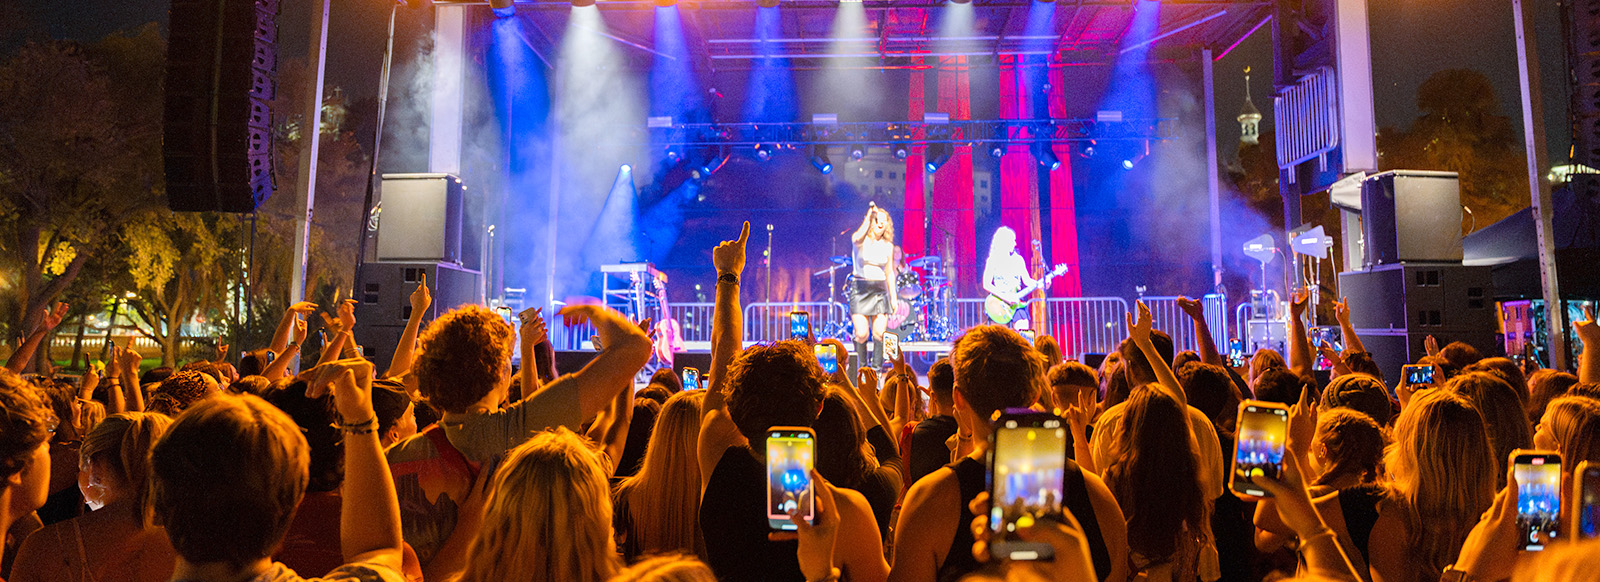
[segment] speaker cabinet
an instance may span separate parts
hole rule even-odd
[[[1490,267],[1453,264],[1404,263],[1378,266],[1366,271],[1339,273],[1339,292],[1349,301],[1351,325],[1393,385],[1401,367],[1425,355],[1422,342],[1431,334],[1442,346],[1454,341],[1468,342],[1487,356],[1501,352],[1496,336],[1498,327]]]
[[[449,174],[384,174],[382,186],[382,210],[379,218],[376,251],[379,261],[435,261],[460,264],[462,257],[462,209],[464,190],[460,178]]]
[[[1410,262],[1461,262],[1463,257],[1461,229],[1462,213],[1457,173],[1450,172],[1416,171],[1389,171],[1371,176],[1362,182],[1362,226],[1367,266],[1372,266]]]
[[[370,262],[363,265],[362,288],[355,294],[357,326],[355,333],[357,341],[380,366],[386,366],[411,314],[410,296],[425,277],[433,298],[431,306],[421,317],[424,324],[460,305],[481,303],[478,291],[479,272],[444,263],[406,262]]]

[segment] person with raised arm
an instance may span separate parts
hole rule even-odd
[[[1292,295],[1289,314],[1287,345],[1289,369],[1296,375],[1306,379],[1314,378],[1313,352],[1308,335],[1305,319],[1309,302],[1309,291],[1299,290]]]
[[[39,346],[50,332],[61,323],[69,307],[67,303],[58,303],[52,308],[42,309],[38,325],[28,334],[23,342],[10,356],[5,364],[5,368],[18,374],[27,368]]]
[[[1584,311],[1585,319],[1574,323],[1574,334],[1579,340],[1584,349],[1579,358],[1578,371],[1578,378],[1580,382],[1600,382],[1600,324],[1597,324],[1593,308],[1585,306]]]
[[[1201,300],[1191,299],[1187,297],[1179,297],[1177,303],[1181,310],[1193,320],[1194,330],[1198,343],[1198,350],[1202,362],[1225,367],[1226,363],[1215,342],[1204,313],[1205,308]]]
[[[410,312],[406,324],[388,367],[380,378],[393,378],[404,375],[410,372],[413,364],[417,340],[422,320],[432,303],[432,296],[427,283],[426,273],[423,273],[416,288],[409,297]]]

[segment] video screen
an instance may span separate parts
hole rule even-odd
[[[798,339],[807,337],[807,330],[809,322],[809,314],[805,312],[790,312],[790,339]]]
[[[1580,478],[1579,507],[1578,518],[1579,524],[1578,535],[1580,539],[1589,539],[1600,538],[1600,469],[1587,469]]]
[[[1057,520],[1062,513],[1062,496],[1067,440],[1067,433],[1058,420],[1046,420],[1039,426],[1018,426],[1018,421],[1006,420],[1006,425],[997,429],[994,449],[990,525],[1006,539],[1015,539],[1011,534],[1019,527],[1028,527],[1045,515]]]
[[[1233,490],[1243,494],[1261,497],[1267,496],[1267,492],[1252,481],[1252,472],[1259,469],[1267,477],[1278,478],[1282,465],[1288,429],[1288,414],[1286,409],[1271,407],[1261,407],[1246,405],[1240,417],[1234,460]]]
[[[1526,550],[1540,550],[1556,539],[1560,524],[1560,495],[1561,471],[1559,462],[1544,457],[1518,458],[1513,471],[1518,485],[1517,510],[1517,523],[1522,548]]]
[[[838,372],[838,353],[832,345],[814,345],[814,353],[818,359],[820,365],[826,373],[831,374]]]
[[[781,529],[795,529],[789,518],[789,511],[797,510],[802,517],[808,520],[814,518],[811,482],[809,472],[814,463],[814,440],[811,435],[801,432],[770,433],[767,440],[767,462],[768,476],[767,505],[769,522]]]

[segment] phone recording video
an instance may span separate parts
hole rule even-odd
[[[1587,460],[1579,465],[1576,472],[1577,486],[1577,501],[1576,516],[1573,521],[1577,527],[1575,535],[1579,540],[1600,538],[1600,464],[1591,465]]]
[[[815,436],[809,427],[772,427],[767,433],[767,515],[770,529],[795,531],[798,527],[792,522],[789,512],[794,511],[808,522],[814,519],[814,502],[810,471],[814,464]]]
[[[1058,417],[1048,414],[1021,411],[1003,414],[996,423],[993,446],[989,457],[990,495],[991,503],[989,523],[994,535],[989,547],[995,558],[1015,560],[1048,560],[1053,558],[1053,548],[1046,543],[1022,541],[1017,532],[1018,527],[1028,527],[1044,518],[1055,521],[1061,520],[1067,437],[1065,425]]]
[[[790,339],[803,339],[808,337],[809,321],[809,313],[805,311],[797,310],[789,312]]]
[[[1275,479],[1280,478],[1288,431],[1288,408],[1283,404],[1251,400],[1241,403],[1238,424],[1239,428],[1236,439],[1230,489],[1237,494],[1255,497],[1270,497],[1269,493],[1254,482],[1251,477],[1258,470],[1264,475]]]
[[[1519,450],[1512,453],[1513,470],[1517,484],[1517,525],[1519,536],[1519,547],[1524,550],[1533,551],[1542,550],[1550,543],[1557,540],[1560,527],[1561,495],[1561,463],[1559,454],[1552,451],[1527,451]]]
[[[1408,384],[1413,385],[1433,385],[1435,382],[1435,368],[1431,365],[1405,365],[1403,368],[1403,374]]]
[[[681,373],[683,388],[685,390],[695,390],[701,388],[700,377],[700,372],[697,368],[691,367],[684,367]]]
[[[900,356],[900,343],[898,334],[891,332],[884,332],[883,336],[884,350],[884,355],[887,360],[897,360]]]
[[[839,362],[838,354],[833,346],[825,344],[814,345],[814,353],[818,359],[820,365],[826,373],[831,374],[838,372],[839,368],[838,366]]]

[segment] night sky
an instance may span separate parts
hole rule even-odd
[[[1485,73],[1495,85],[1501,114],[1511,117],[1521,136],[1515,43],[1510,5],[1504,0],[1369,0],[1378,127],[1405,128],[1419,113],[1415,104],[1415,89],[1435,71],[1452,68],[1471,68]],[[348,94],[358,98],[374,94],[388,5],[385,0],[341,0],[336,2],[330,30],[329,85],[343,86]],[[61,2],[50,0],[20,0],[36,31],[54,38],[89,40],[149,22],[166,23],[166,4],[158,1],[92,0]],[[1270,131],[1272,118],[1271,91],[1271,25],[1263,27],[1215,65],[1219,141],[1226,156],[1239,133],[1234,117],[1243,101],[1243,68],[1253,67],[1253,96],[1264,115],[1263,132]],[[1545,102],[1552,164],[1565,160],[1570,139],[1566,119],[1569,93],[1558,4],[1553,0],[1532,0],[1538,8]],[[286,58],[304,57],[306,47],[305,16],[309,0],[285,0],[280,22],[282,51]]]

